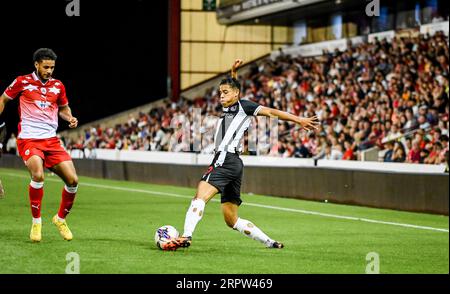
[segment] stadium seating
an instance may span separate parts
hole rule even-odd
[[[439,164],[446,162],[448,157],[449,67],[448,37],[438,32],[433,36],[423,35],[413,38],[399,38],[392,42],[383,40],[351,46],[344,52],[324,52],[323,56],[304,58],[281,54],[274,60],[267,58],[260,66],[254,65],[248,74],[240,77],[242,99],[250,99],[264,106],[273,107],[302,116],[318,115],[321,122],[320,130],[314,134],[305,132],[287,122],[279,122],[279,141],[270,148],[264,146],[251,154],[275,156],[344,160],[360,160],[361,153],[375,146],[382,150],[382,160],[389,162],[401,162]],[[175,128],[187,120],[193,121],[193,108],[201,108],[203,117],[208,117],[203,121],[202,130],[214,127],[214,117],[219,116],[220,108],[217,88],[211,88],[201,97],[191,100],[181,97],[177,103],[169,102],[163,107],[153,109],[149,112],[130,117],[127,123],[104,129],[96,125],[85,131],[85,135],[76,140],[66,139],[67,149],[89,149],[100,148],[130,150],[167,151],[183,151],[190,150],[193,138],[188,143],[182,138],[186,135]],[[213,141],[203,142],[202,153],[213,153]]]

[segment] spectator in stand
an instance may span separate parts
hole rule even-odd
[[[403,144],[400,142],[398,141],[394,143],[394,148],[392,157],[392,161],[395,162],[405,162],[406,158],[405,151]]]
[[[406,108],[405,115],[406,121],[403,128],[404,128],[405,131],[411,131],[417,128],[418,127],[418,123],[413,114],[412,110],[408,108],[407,110]]]
[[[393,162],[394,148],[394,146],[392,142],[390,141],[385,144],[386,150],[385,154],[384,152],[384,157],[383,161],[386,162]]]
[[[425,158],[424,159],[424,163],[431,164],[437,164],[441,163],[440,161],[440,157],[442,150],[442,145],[438,142],[437,144],[433,145],[431,152],[429,152],[429,155]]]
[[[311,157],[311,155],[308,149],[305,145],[300,142],[296,142],[295,147],[294,153],[294,157],[299,158],[306,158]]]
[[[416,140],[415,139],[412,143],[412,147],[409,152],[406,161],[408,163],[419,163],[421,158],[420,153],[421,153],[420,142]]]
[[[349,141],[345,140],[344,143],[345,151],[342,158],[344,160],[353,160],[355,159],[354,152],[354,148],[353,144]]]

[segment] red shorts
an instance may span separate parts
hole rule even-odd
[[[59,139],[56,136],[51,138],[43,139],[17,139],[17,143],[18,151],[20,155],[24,161],[26,163],[31,156],[36,155],[43,159],[45,168],[49,168],[54,166],[64,161],[70,161],[72,160],[70,156],[66,150],[62,146]]]

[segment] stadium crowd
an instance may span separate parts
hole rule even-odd
[[[250,99],[262,105],[276,108],[303,116],[318,115],[322,124],[316,133],[308,133],[285,122],[279,122],[278,141],[271,145],[262,143],[267,141],[269,133],[259,136],[258,150],[249,154],[266,154],[270,156],[347,160],[359,159],[363,151],[376,146],[381,150],[380,158],[387,162],[399,162],[437,164],[446,162],[448,158],[449,80],[449,60],[448,37],[438,32],[434,36],[422,35],[415,37],[398,38],[390,42],[382,40],[350,46],[346,51],[325,52],[322,56],[309,58],[288,56],[282,53],[274,60],[267,58],[260,65],[252,64],[249,73],[240,77],[242,99]],[[133,150],[191,151],[193,142],[197,138],[191,137],[190,141],[182,140],[186,134],[176,128],[184,121],[193,122],[193,108],[201,108],[203,120],[201,128],[202,133],[212,130],[221,111],[217,87],[206,90],[205,95],[194,100],[180,99],[177,103],[169,102],[163,107],[153,109],[148,113],[141,113],[136,117],[130,116],[127,123],[104,129],[97,125],[85,130],[85,134],[76,140],[66,140],[67,149],[88,149],[99,148]],[[211,153],[215,150],[211,135],[206,142],[202,142],[202,153]],[[190,126],[192,130],[199,128],[195,123]]]

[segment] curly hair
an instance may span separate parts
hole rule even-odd
[[[36,50],[33,55],[33,62],[40,62],[43,60],[56,60],[57,58],[57,56],[53,50],[48,48],[41,48],[37,50]]]
[[[232,88],[236,88],[238,90],[242,89],[240,84],[239,81],[231,77],[227,76],[226,78],[222,79],[219,85],[219,86],[224,85],[228,85]]]

